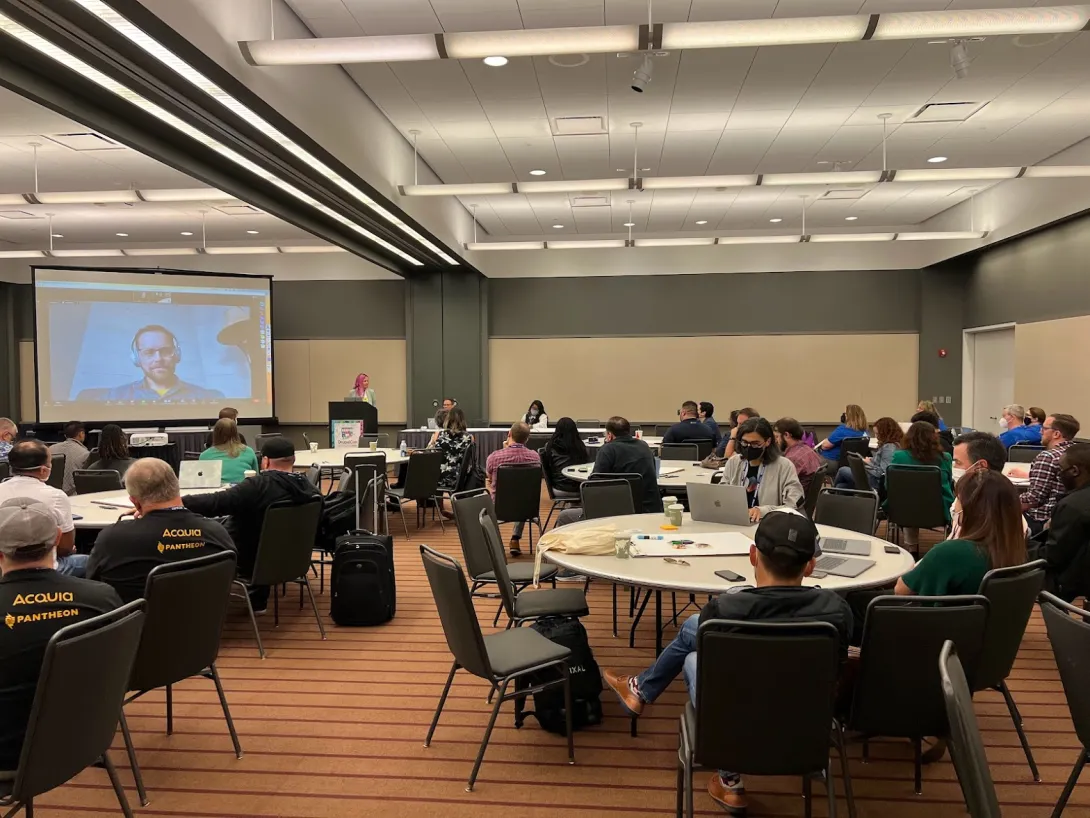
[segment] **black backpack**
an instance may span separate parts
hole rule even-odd
[[[568,661],[573,707],[572,721],[574,731],[602,723],[602,713],[600,698],[602,687],[599,667],[592,653],[585,628],[578,619],[571,617],[548,617],[534,622],[529,626],[552,641],[572,650]],[[563,686],[556,685],[533,694],[534,709],[524,714],[516,713],[516,727],[521,726],[523,715],[534,715],[542,728],[551,733],[566,735]],[[519,687],[524,689],[556,678],[556,672],[547,670],[521,678]]]
[[[324,497],[317,539],[317,547],[331,554],[335,551],[337,540],[357,528],[356,496],[352,493],[335,491]]]
[[[396,608],[396,593],[392,537],[356,531],[338,538],[333,557],[330,583],[331,593],[330,616],[336,624],[344,626],[369,626],[382,624],[393,618]]]

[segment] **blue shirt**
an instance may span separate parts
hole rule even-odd
[[[834,461],[839,461],[841,452],[841,448],[840,444],[843,440],[868,437],[865,432],[851,428],[841,423],[826,439],[833,444],[832,448],[819,448],[818,452],[825,458]]]
[[[154,402],[171,401],[175,402],[184,400],[206,402],[221,400],[226,396],[218,390],[204,388],[181,380],[161,395],[147,384],[144,378],[128,384],[110,389],[91,389],[81,390],[76,400],[117,401],[139,401]]]
[[[1023,443],[1033,445],[1041,445],[1041,425],[1029,425],[1017,426],[998,435],[998,439],[1007,449],[1016,443]]]
[[[942,418],[940,416],[939,420],[938,431],[947,431],[947,426]]]
[[[703,422],[712,433],[712,439],[717,447],[721,438],[721,433],[717,422],[714,418],[709,416]]]

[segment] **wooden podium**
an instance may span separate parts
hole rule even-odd
[[[338,430],[343,427],[345,421],[355,422],[359,424],[359,434],[374,434],[378,432],[378,418],[377,409],[369,403],[362,401],[330,401],[328,407],[330,448],[337,448]],[[358,448],[357,442],[350,448]]]

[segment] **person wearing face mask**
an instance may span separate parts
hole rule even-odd
[[[1050,590],[1069,603],[1079,596],[1090,595],[1090,444],[1072,444],[1063,454],[1060,461],[1060,477],[1066,494],[1057,504],[1052,515],[1045,544],[1038,555],[1047,561],[1047,582]]]
[[[18,428],[14,421],[8,418],[0,418],[0,462],[4,462],[8,460],[8,455],[12,448],[18,433]]]
[[[768,421],[762,418],[751,418],[739,426],[736,443],[737,453],[726,462],[722,484],[746,487],[750,521],[755,523],[768,513],[778,508],[799,509],[804,502],[805,494],[793,463],[781,454],[774,442],[773,428]]]
[[[1022,443],[1032,445],[1041,445],[1041,426],[1025,425],[1026,411],[1024,405],[1012,404],[1003,408],[998,424],[1001,430],[998,438],[1005,448],[1009,448],[1017,443]]]
[[[759,417],[760,413],[751,407],[747,407],[739,410],[732,410],[730,415],[731,425],[729,434],[722,436],[714,451],[703,460],[701,465],[705,468],[721,468],[726,461],[735,454],[736,440],[739,426],[750,418]]]
[[[1065,414],[1054,414],[1047,417],[1041,429],[1041,442],[1045,448],[1032,462],[1029,473],[1030,488],[1021,495],[1022,508],[1033,534],[1037,535],[1045,528],[1059,499],[1065,490],[1060,478],[1060,460],[1065,451],[1074,444],[1073,440],[1080,430],[1080,424],[1073,416]]]
[[[541,400],[534,400],[530,405],[522,420],[530,427],[532,431],[544,431],[548,429],[548,418]]]
[[[958,477],[977,471],[991,471],[1002,473],[1006,460],[1006,450],[995,436],[985,432],[976,431],[962,435],[956,439],[953,452],[953,468]],[[962,510],[960,497],[956,496],[951,509],[951,532],[948,539],[959,539],[962,527]],[[1028,524],[1023,520],[1024,533],[1028,534]]]

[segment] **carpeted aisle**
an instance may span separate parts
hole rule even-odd
[[[269,658],[260,661],[243,610],[233,607],[218,665],[246,756],[236,761],[211,682],[193,679],[175,688],[175,734],[165,735],[164,695],[150,694],[127,708],[151,803],[140,808],[119,735],[112,753],[136,814],[168,816],[279,816],[330,818],[442,816],[446,818],[545,818],[673,814],[678,712],[686,694],[680,679],[640,720],[640,736],[634,740],[615,700],[604,692],[605,724],[576,735],[576,766],[567,765],[564,738],[543,732],[532,718],[516,732],[509,703],[500,714],[474,793],[463,791],[488,716],[487,685],[461,672],[429,750],[422,743],[451,662],[422,568],[417,543],[424,542],[462,560],[453,522],[442,535],[436,521],[406,541],[398,519],[393,519],[399,604],[393,622],[374,629],[338,629],[326,618],[329,640],[321,642],[309,605],[300,612],[294,589],[281,602],[281,626],[274,630],[271,613],[259,621]],[[1079,750],[1040,616],[1034,616],[1011,681],[1044,782],[1034,785],[1000,694],[979,694],[976,706],[1005,815],[1027,818],[1048,817]],[[912,794],[911,750],[907,742],[878,741],[871,744],[871,763],[864,765],[855,746],[851,765],[861,818],[962,818],[966,813],[949,759],[925,769],[923,796]],[[636,672],[653,657],[653,622],[642,624],[636,651],[611,636],[610,588],[591,587],[591,615],[585,622],[599,664]],[[39,801],[39,816],[115,816],[120,814],[104,771],[92,769]],[[804,813],[797,779],[749,778],[750,816],[800,816]],[[1070,818],[1090,815],[1090,776],[1086,775],[1064,814]],[[697,814],[723,815],[703,791],[706,772],[697,777]],[[488,630],[497,602],[478,601],[479,619]],[[815,816],[826,815],[823,790],[815,786]],[[329,589],[318,600],[325,616]],[[838,813],[848,815],[841,797]],[[738,668],[759,675],[760,668]]]

